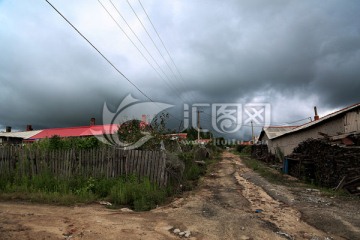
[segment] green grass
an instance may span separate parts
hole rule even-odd
[[[349,193],[345,190],[340,190],[336,191],[333,189],[328,188],[320,187],[318,185],[306,182],[296,179],[291,179],[285,174],[268,166],[264,163],[258,160],[254,159],[248,154],[241,153],[234,151],[234,154],[239,155],[245,165],[256,172],[270,182],[274,184],[287,186],[292,187],[311,188],[315,188],[319,190],[323,195],[330,196],[334,196],[351,199],[355,197]]]
[[[194,161],[194,156],[191,152],[186,152],[179,154],[179,159],[183,161],[185,165],[182,182],[183,188],[183,190],[188,191],[192,190],[197,186],[199,179],[203,176],[208,172],[212,170],[216,162],[218,162],[221,158],[220,150],[216,149],[212,151],[212,155],[211,158],[202,160],[206,163],[204,164],[199,164]]]
[[[69,205],[84,203],[84,204],[102,200],[108,201],[112,203],[114,208],[126,206],[138,211],[142,211],[151,209],[167,201],[169,197],[179,192],[180,185],[184,186],[180,192],[184,190],[191,190],[196,186],[198,181],[219,158],[219,152],[213,150],[213,157],[210,159],[205,159],[205,165],[200,165],[194,162],[194,152],[183,152],[179,158],[184,162],[185,168],[182,177],[177,177],[180,179],[170,179],[170,184],[166,187],[160,187],[156,184],[152,183],[148,178],[140,178],[133,175],[107,179],[103,177],[94,178],[92,177],[76,176],[69,178],[55,177],[52,173],[48,172],[33,176],[28,176],[20,174],[17,168],[11,173],[0,175],[0,200],[18,200],[42,203]]]
[[[269,167],[265,164],[260,161],[257,160],[252,158],[247,154],[237,154],[240,155],[243,162],[246,166],[250,168],[269,181],[269,182],[277,184],[284,184],[288,185],[292,183],[293,183],[293,181],[289,181],[289,179],[284,176],[284,174],[279,171]]]
[[[23,176],[14,176],[0,177],[0,199],[5,200],[22,200],[34,202],[47,203],[66,205],[71,205],[77,203],[89,203],[100,200],[106,200],[111,202],[117,206],[127,206],[137,211],[142,211],[151,209],[165,201],[168,196],[172,194],[172,187],[160,188],[155,184],[150,182],[148,178],[139,178],[135,176],[120,177],[112,179],[100,178],[85,178],[80,176],[69,179],[65,179],[57,178],[50,174],[42,174],[40,175],[31,177]]]

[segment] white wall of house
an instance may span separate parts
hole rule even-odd
[[[344,119],[345,133],[347,133],[355,131],[360,131],[360,110],[358,110],[356,111],[349,112],[345,115]]]
[[[276,153],[278,148],[284,155],[290,155],[296,146],[300,143],[310,138],[318,139],[322,137],[319,132],[332,136],[345,133],[349,133],[355,131],[360,131],[360,118],[359,109],[352,111],[345,114],[342,114],[337,117],[332,118],[327,121],[322,122],[317,125],[312,126],[308,128],[285,135],[268,141],[268,148],[272,153]]]

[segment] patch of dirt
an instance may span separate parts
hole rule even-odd
[[[15,202],[0,202],[0,239],[151,239],[180,239],[179,235],[173,233],[173,229],[189,230],[191,234],[189,239],[311,239],[346,239],[343,235],[313,227],[303,220],[308,220],[305,216],[312,219],[315,217],[309,215],[303,216],[292,199],[298,196],[285,189],[286,194],[278,193],[283,186],[273,186],[269,184],[243,165],[238,157],[229,152],[224,152],[222,161],[214,167],[215,171],[202,179],[197,189],[184,195],[171,203],[148,212],[133,212],[108,209],[98,204],[83,206],[66,207]],[[253,178],[267,185],[267,187],[260,187],[258,183],[252,181]],[[354,229],[348,228],[355,233],[356,227],[349,223]],[[279,200],[276,196],[280,196],[284,200]],[[342,217],[339,221],[345,220]]]
[[[272,184],[254,172],[249,170],[242,170],[242,175],[244,178],[262,188],[267,194],[288,206],[299,211],[301,220],[327,233],[346,239],[360,239],[360,199],[355,197],[353,198],[340,197],[323,194],[317,189],[309,189],[304,186],[300,187],[289,187],[281,185]]]

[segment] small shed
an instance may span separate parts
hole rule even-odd
[[[258,142],[262,144],[268,145],[268,148],[270,153],[275,154],[275,149],[273,146],[273,139],[282,135],[292,130],[299,126],[271,126],[263,128],[260,134]]]

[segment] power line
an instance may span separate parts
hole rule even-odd
[[[148,36],[159,53],[160,55],[163,59],[169,69],[173,74],[176,79],[177,77],[172,69],[168,63],[158,47],[157,46],[155,42],[148,31],[143,23],[134,9],[130,3],[129,0],[127,0],[127,2],[130,7],[137,18],[144,29]]]
[[[111,0],[109,0],[111,4],[116,11],[126,24],[133,34],[137,39],[145,50],[161,71],[164,75],[169,81],[168,83],[148,60],[143,54],[140,50],[125,32],[121,27],[119,24],[106,8],[99,0],[98,1],[102,6],[107,13],[127,37],[131,42],[137,49],[146,60],[150,66],[154,69],[160,78],[167,84],[170,89],[175,89],[173,90],[177,91],[177,96],[178,96],[180,100],[185,101],[181,98],[180,94],[181,95],[176,88],[177,87],[172,87],[170,83],[171,81],[169,77],[155,59],[143,43],[136,34],[123,16],[115,5]]]
[[[162,45],[169,56],[171,61],[175,67],[175,68],[184,84],[186,86],[185,80],[184,79],[180,71],[167,48],[164,43],[153,23],[150,18],[148,14],[140,0],[137,1],[140,3],[140,4],[152,27],[159,39]]]
[[[54,6],[47,0],[44,0],[66,21],[84,40],[85,40],[104,58],[118,73],[122,76],[133,86],[144,96],[152,102],[155,102],[146,94],[135,84],[122,73],[106,56],[87,39],[71,22]],[[179,121],[181,121],[181,120],[177,118],[169,113],[169,116],[171,116]]]
[[[118,27],[124,34],[133,45],[139,52],[152,68],[156,71],[158,71],[155,68],[146,57],[136,45],[124,30],[120,25],[110,13],[106,8],[101,2],[101,1],[98,0],[99,3],[103,8],[116,24]]]
[[[56,8],[47,0],[44,0],[65,20],[81,37],[82,37],[101,55],[117,72],[121,75],[133,86],[144,96],[152,102],[154,101],[148,96],[138,87],[121,72],[114,64],[89,41],[74,25]]]
[[[310,120],[311,122],[311,117],[306,117],[306,118],[295,121],[286,123],[289,124],[290,124],[302,121],[306,120]]]

